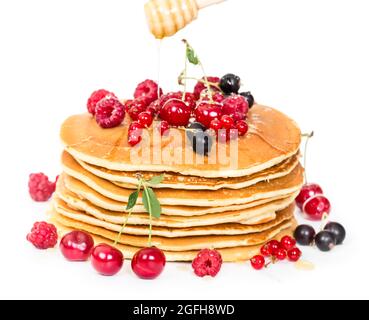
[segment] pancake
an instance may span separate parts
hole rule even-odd
[[[222,256],[223,262],[240,262],[248,260],[260,253],[260,249],[261,245],[254,246],[247,246],[231,248],[219,249],[218,250]],[[192,251],[164,251],[164,253],[168,262],[191,262],[198,255],[198,251],[194,250]],[[107,244],[114,245],[113,239],[115,233],[101,228],[93,228],[93,233],[91,232],[95,242],[95,244],[99,244],[103,243]],[[59,217],[52,216],[49,221],[57,226],[58,232],[61,238],[65,234],[75,229],[76,228],[64,226],[63,222],[69,225],[73,225],[73,220],[71,219],[65,218],[57,220]],[[134,254],[142,248],[119,244],[118,244],[114,246],[123,252],[125,259],[133,259]],[[290,228],[284,230],[272,239],[280,240],[284,236],[289,235],[291,236],[296,226],[296,222],[294,220],[294,225]],[[87,224],[86,225],[83,229],[89,228]]]
[[[155,193],[162,205],[174,205],[191,206],[208,207],[227,206],[243,204],[262,199],[290,194],[300,190],[303,183],[303,169],[299,163],[298,166],[289,174],[281,178],[273,180],[269,182],[262,182],[246,188],[234,190],[222,189],[214,191],[202,190],[187,190],[157,189]],[[99,193],[111,199],[123,202],[127,202],[132,190],[119,187],[109,181],[100,178],[92,174],[79,165],[77,161],[73,159],[73,157],[67,153],[63,153],[62,158],[62,165],[65,173],[81,181]],[[141,196],[137,203],[142,204]],[[66,178],[66,183],[68,186],[68,179]]]
[[[236,168],[230,168],[229,162],[225,165],[218,161],[214,164],[210,164],[206,160],[204,164],[195,163],[189,164],[179,160],[186,158],[186,153],[194,154],[192,149],[187,143],[180,148],[180,157],[176,157],[176,162],[182,162],[182,164],[168,162],[165,156],[161,164],[154,164],[154,160],[147,163],[139,163],[135,157],[134,162],[130,161],[132,148],[128,144],[128,125],[127,121],[118,127],[110,129],[102,129],[89,114],[76,115],[67,119],[62,126],[60,136],[66,150],[76,158],[87,163],[112,170],[138,172],[142,171],[157,172],[173,172],[187,175],[211,178],[219,178],[240,177],[250,175],[272,167],[291,157],[298,152],[301,139],[301,132],[295,122],[277,110],[256,104],[248,113],[248,122],[251,130],[245,137],[241,137],[238,142],[238,162]],[[173,142],[173,137],[168,137],[163,139],[156,151],[155,156]],[[187,140],[185,130],[177,130],[183,141]],[[151,143],[149,152],[153,154],[153,144]],[[153,128],[149,128],[153,137]],[[213,149],[217,152],[216,144]]]
[[[86,200],[97,207],[118,213],[126,212],[127,203],[117,201],[106,197],[100,194],[78,180],[64,174],[61,174],[58,180],[55,194],[61,199],[66,202],[71,206],[78,206],[78,202],[81,200]],[[179,206],[162,206],[162,215],[177,216],[199,216],[209,214],[220,213],[230,211],[239,211],[262,205],[271,202],[278,200],[284,200],[288,198],[294,199],[297,195],[297,193],[293,193],[284,196],[258,200],[242,205],[219,207],[201,207]],[[143,205],[136,205],[133,209],[133,213],[146,213],[146,210]],[[68,186],[64,183],[67,182]]]
[[[229,223],[238,223],[247,224],[250,219],[254,219],[258,222],[266,222],[275,219],[275,212],[285,209],[293,202],[294,198],[293,197],[282,200],[274,201],[260,206],[238,211],[234,211],[198,216],[187,217],[179,216],[167,216],[163,215],[158,219],[153,219],[152,222],[154,226],[162,227],[179,228],[206,226]],[[112,223],[122,225],[127,219],[127,213],[119,213],[102,209],[93,205],[87,201],[76,198],[71,204],[55,197],[53,203],[57,211],[67,206],[68,207],[81,211],[86,212],[97,219]],[[129,224],[136,225],[149,225],[150,221],[148,213],[133,213],[129,220]],[[254,220],[252,220],[252,224],[255,224]]]
[[[187,190],[218,190],[223,188],[232,189],[241,189],[255,184],[262,181],[270,181],[270,180],[282,177],[290,173],[298,164],[298,158],[296,155],[275,166],[249,176],[232,178],[207,178],[191,176],[185,176],[173,173],[165,173],[164,178],[162,183],[151,187],[156,188],[169,188]],[[123,188],[133,189],[137,188],[138,182],[136,177],[137,173],[117,171],[111,170],[86,163],[80,160],[76,159],[79,164],[85,169],[91,173],[99,177],[110,181]],[[158,174],[154,172],[139,172],[147,182],[148,181]]]
[[[235,235],[225,236],[219,235],[190,237],[170,238],[155,236],[152,237],[152,245],[164,250],[171,251],[183,251],[200,250],[206,248],[215,248],[213,249],[258,245],[262,244],[278,235],[282,231],[292,227],[294,223],[294,218],[283,222],[278,225],[267,230],[255,233],[243,235]],[[60,223],[68,227],[83,230],[87,232],[100,235],[101,231],[99,230],[109,231],[106,229],[94,226],[62,216],[54,211],[52,214],[54,218]],[[148,236],[137,236],[125,234],[120,237],[118,242],[122,244],[137,247],[144,247],[148,246]],[[116,232],[108,232],[104,235],[111,240],[116,240],[118,233]]]
[[[166,237],[170,238],[211,235],[237,235],[254,233],[268,230],[278,225],[283,222],[292,218],[294,205],[276,213],[276,218],[269,222],[256,225],[247,225],[235,223],[222,224],[207,226],[183,228],[179,228],[161,227],[153,226],[152,231],[152,235],[162,237]],[[69,218],[91,225],[104,228],[108,230],[114,231],[119,233],[122,228],[122,224],[116,224],[108,222],[104,219],[98,219],[90,215],[83,211],[75,210],[69,207],[65,204],[57,200],[55,202],[55,211],[60,214]],[[149,236],[149,226],[127,224],[124,230],[124,234],[128,234],[142,236]]]

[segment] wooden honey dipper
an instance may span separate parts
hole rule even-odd
[[[206,7],[226,1],[227,0],[151,0],[145,4],[145,11],[150,29],[153,35],[158,39],[171,36],[184,27],[196,19],[198,15],[198,11]]]

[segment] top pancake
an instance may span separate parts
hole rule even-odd
[[[128,145],[128,125],[126,121],[122,126],[111,129],[102,129],[89,114],[76,115],[67,119],[61,127],[61,139],[67,151],[76,158],[90,164],[112,170],[125,171],[175,172],[180,174],[211,178],[224,177],[240,177],[253,174],[276,165],[297,153],[301,140],[301,133],[295,122],[277,110],[256,104],[250,111],[248,117],[248,122],[250,126],[250,131],[245,137],[241,137],[238,142],[238,168],[231,169],[218,161],[214,164],[206,163],[180,164],[170,163],[154,164],[152,160],[150,163],[137,163],[131,162],[131,153],[132,147]],[[171,137],[162,139],[162,147],[158,150],[162,150],[172,142]],[[191,147],[186,144],[181,150],[184,159],[186,153],[193,152]],[[186,133],[181,129],[182,141],[186,141]],[[154,149],[151,143],[151,156]],[[215,144],[212,149],[217,150]]]

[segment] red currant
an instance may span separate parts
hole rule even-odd
[[[263,255],[265,257],[270,257],[272,254],[270,247],[270,245],[269,244],[265,244],[265,245],[261,247],[260,251],[261,255]]]
[[[166,121],[161,121],[160,126],[160,131],[162,136],[166,134],[166,132],[167,134],[170,128],[169,123]]]
[[[249,127],[247,123],[245,122],[247,121],[242,120],[240,121],[238,121],[236,125],[237,127],[239,136],[245,136],[247,133],[249,129]]]
[[[308,199],[304,204],[302,209],[304,213],[309,219],[318,221],[323,219],[324,215],[329,215],[331,210],[331,205],[329,201],[325,196],[321,195],[317,195]]]
[[[90,256],[94,246],[94,241],[92,237],[88,233],[81,231],[72,231],[63,237],[60,243],[60,249],[62,253],[65,258],[71,261],[87,261]]]
[[[302,188],[299,195],[297,196],[296,201],[297,206],[301,209],[302,209],[303,205],[306,201],[307,200],[312,197],[319,194],[323,194],[323,191],[321,187],[317,184],[313,183],[308,183],[310,184],[305,184]]]
[[[288,258],[289,260],[293,262],[296,262],[301,258],[302,254],[301,250],[298,248],[296,247],[291,249],[287,252]]]
[[[129,115],[133,121],[139,120],[138,119],[139,114],[145,111],[147,107],[145,99],[139,98],[138,99],[126,101],[125,106],[126,111]]]
[[[260,270],[264,268],[265,264],[265,258],[263,256],[259,255],[255,256],[250,260],[251,264],[252,267],[256,270]]]
[[[222,129],[222,122],[219,120],[217,119],[213,119],[215,120],[212,120],[210,124],[210,128],[216,131],[217,132],[218,130]]]
[[[123,255],[121,251],[109,245],[105,244],[100,244],[94,248],[92,252],[91,259],[92,264],[96,271],[103,275],[108,276],[112,276],[118,273],[122,269],[124,259]]]
[[[209,128],[212,121],[212,120],[221,118],[221,108],[219,105],[206,102],[203,102],[199,104],[195,110],[195,113],[196,121],[201,123],[202,124],[207,128]]]
[[[229,130],[234,127],[234,122],[233,118],[227,115],[223,115],[225,116],[222,116],[221,120],[222,126],[224,129]]]
[[[270,251],[273,256],[276,254],[277,250],[281,248],[281,245],[279,241],[275,240],[272,240],[268,242],[269,248],[270,246]]]
[[[168,100],[164,105],[160,111],[159,115],[161,119],[166,121],[172,126],[178,127],[183,126],[187,126],[188,123],[191,116],[191,108],[187,104],[180,100],[174,99],[172,100]]]
[[[296,240],[293,238],[289,236],[284,236],[281,240],[280,242],[282,247],[286,250],[289,250],[295,247],[296,245]]]
[[[164,269],[166,262],[166,258],[163,252],[159,249],[155,247],[150,247],[142,249],[135,254],[133,258],[131,263],[132,269],[137,276],[143,279],[155,279],[161,274]]]
[[[287,251],[285,249],[281,248],[277,249],[275,253],[275,258],[276,256],[277,260],[282,261],[286,259],[287,255]]]
[[[129,127],[129,133],[137,131],[140,131],[140,133],[143,128],[144,130],[144,126],[139,123],[140,122],[134,121],[136,122],[132,122]]]
[[[128,141],[129,145],[133,147],[140,143],[142,141],[142,137],[139,131],[133,131],[129,133],[128,137]]]
[[[151,113],[151,112],[146,111],[139,114],[138,119],[138,123],[142,125],[143,127],[148,128],[152,125],[153,121],[153,117]]]

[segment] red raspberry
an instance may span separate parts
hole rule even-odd
[[[161,88],[159,90],[158,84],[152,80],[145,80],[145,81],[139,84],[136,89],[134,94],[134,98],[136,99],[140,98],[144,101],[145,101],[146,106],[148,106],[153,102],[159,98],[158,96],[158,92],[160,93],[160,97],[163,93],[163,92]]]
[[[31,231],[27,236],[27,240],[33,244],[36,248],[41,249],[46,249],[55,247],[58,238],[57,231],[56,227],[54,225],[46,223],[47,222],[36,222],[33,226],[32,230]]]
[[[183,92],[173,92],[162,96],[160,99],[160,106],[163,107],[166,103],[168,101],[172,99],[182,100],[183,96]],[[184,102],[185,102],[187,106],[191,107],[191,110],[195,109],[196,105],[196,99],[194,95],[194,94],[187,92],[185,94],[185,98]]]
[[[209,276],[215,277],[219,272],[223,263],[222,258],[219,252],[215,250],[203,249],[192,262],[192,266],[196,275],[200,277]]]
[[[227,98],[223,101],[222,113],[225,115],[229,115],[236,121],[245,120],[247,114],[249,110],[249,106],[247,100],[242,96],[234,94],[233,94]]]
[[[95,117],[98,124],[103,128],[113,128],[119,126],[123,121],[125,116],[125,112],[124,107],[116,98],[105,98],[98,103],[96,107],[96,113]]]
[[[160,111],[161,106],[160,103],[160,99],[159,99],[155,101],[150,104],[146,111],[150,112],[153,117],[155,117]]]
[[[100,89],[92,93],[89,99],[88,98],[87,106],[88,112],[92,114],[93,115],[95,115],[96,110],[96,106],[98,102],[107,97],[111,97],[116,98],[115,94],[104,89]]]
[[[203,90],[207,89],[207,85],[202,82],[198,82],[195,87],[194,90],[194,94],[196,99],[198,100],[200,97]],[[220,82],[220,78],[216,77],[207,77],[208,82],[210,83],[214,83],[219,84]],[[212,89],[215,91],[219,91],[219,89],[217,87],[213,86],[211,86],[211,90]],[[202,78],[202,80],[205,80],[205,78]]]
[[[56,184],[57,183],[49,181],[48,177],[42,173],[38,173],[36,174],[31,174],[29,177],[29,184],[28,182],[29,191],[31,198],[35,201],[40,202],[44,202],[49,200],[52,195],[55,192]]]
[[[146,111],[147,107],[146,101],[141,98],[137,98],[139,99],[125,101],[127,102],[125,104],[125,109],[133,121],[137,121],[138,119],[139,114],[140,114],[145,111]]]

